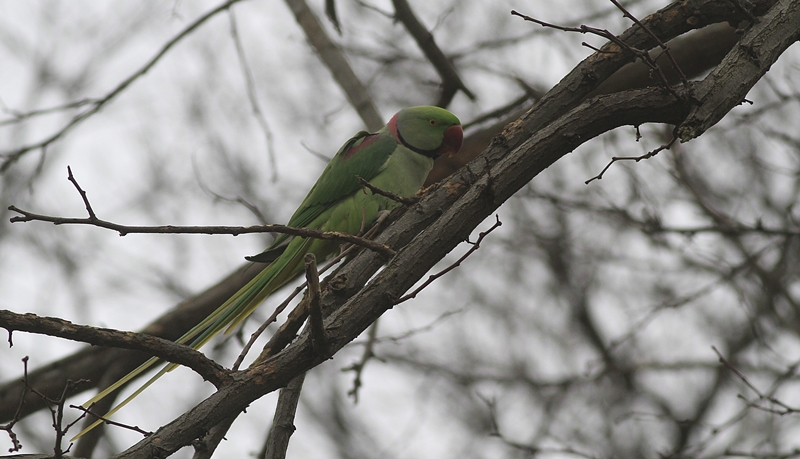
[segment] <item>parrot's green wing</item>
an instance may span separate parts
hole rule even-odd
[[[286,225],[292,227],[306,227],[316,218],[340,200],[361,188],[358,177],[368,181],[380,172],[397,146],[395,139],[388,133],[381,132],[373,134],[361,131],[345,143],[326,167],[317,181]],[[274,261],[283,251],[291,235],[281,234],[263,253],[245,258],[249,261],[266,263]]]

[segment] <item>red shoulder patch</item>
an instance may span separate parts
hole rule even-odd
[[[393,116],[387,124],[387,126],[389,129],[390,133],[397,142],[400,143],[400,139],[397,124],[399,112]]]
[[[362,149],[367,147],[376,142],[379,136],[376,134],[370,134],[356,142],[358,144],[349,148],[342,159],[346,160]]]

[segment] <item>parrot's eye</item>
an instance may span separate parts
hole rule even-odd
[[[438,125],[437,124],[437,121],[434,119],[429,119],[429,125],[434,126]]]

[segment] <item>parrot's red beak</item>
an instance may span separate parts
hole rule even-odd
[[[442,155],[447,154],[449,158],[453,156],[460,150],[463,140],[463,131],[461,125],[454,125],[445,130],[443,138],[441,151]]]

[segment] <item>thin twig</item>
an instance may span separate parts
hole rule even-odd
[[[65,451],[62,450],[61,445],[64,436],[70,427],[77,423],[81,419],[75,420],[62,429],[64,406],[67,396],[75,384],[72,380],[67,380],[61,393],[58,398],[54,399],[49,397],[27,383],[27,364],[28,360],[26,356],[23,360],[26,375],[25,380],[26,389],[38,396],[44,401],[51,415],[52,422],[51,426],[55,429],[55,438],[52,457],[55,459],[62,459]]]
[[[396,194],[379,188],[373,185],[366,180],[359,176],[356,177],[360,185],[369,189],[375,194],[381,195],[395,201],[408,206],[415,204],[419,201],[419,197],[414,197],[408,198],[400,196]]]
[[[97,99],[84,99],[63,104],[43,109],[36,110],[32,110],[28,112],[18,112],[7,107],[0,98],[0,105],[2,105],[2,111],[12,116],[11,119],[0,121],[0,127],[2,126],[19,123],[27,119],[39,116],[67,110],[79,108],[85,105],[97,103]]]
[[[259,363],[275,355],[288,345],[294,339],[308,314],[307,297],[291,311],[287,319],[270,339],[254,363]],[[234,369],[237,369],[257,338],[266,328],[270,324],[276,320],[277,316],[287,307],[290,302],[308,283],[304,282],[284,301],[251,337],[247,344],[240,354]],[[326,272],[344,258],[353,254],[358,246],[350,244],[345,244],[338,256],[329,260],[325,266],[319,270],[320,274]],[[387,214],[382,214],[368,231],[363,236],[367,238],[374,237],[381,229]],[[322,289],[326,283],[327,279],[320,284]]]
[[[68,180],[72,183],[79,193],[83,201],[88,214],[90,219],[96,220],[97,218],[95,213],[88,199],[86,192],[82,189],[73,175],[70,166],[67,166],[68,176]],[[14,222],[13,217],[10,221]],[[9,210],[13,210],[10,207]]]
[[[791,229],[769,228],[765,227],[759,222],[752,226],[739,224],[733,225],[714,225],[683,228],[661,226],[659,222],[649,222],[640,222],[642,226],[643,232],[648,234],[669,233],[681,234],[691,236],[701,233],[715,233],[728,235],[754,234],[776,236],[800,236],[800,229]]]
[[[256,361],[257,362],[274,355],[281,350],[293,339],[306,317],[308,310],[305,297],[292,311],[286,321],[271,338]],[[284,300],[251,336],[235,362],[233,369],[237,370],[259,336],[265,331],[268,326],[277,320],[277,316],[282,313],[295,297],[306,288],[308,282],[303,282]],[[325,272],[335,265],[342,259],[352,253],[357,246],[352,244],[344,244],[339,254],[329,260],[318,272],[320,274]],[[375,237],[380,227],[381,219],[380,216],[373,226],[363,237],[367,238]],[[364,222],[362,220],[362,231]]]
[[[76,424],[79,420],[76,420],[62,428],[64,411],[64,405],[69,392],[71,391],[74,384],[71,380],[68,380],[63,389],[56,402],[56,409],[51,411],[51,416],[53,420],[53,427],[56,433],[54,441],[54,459],[62,459],[64,451],[62,451],[61,446],[63,439],[70,427]],[[67,450],[72,446],[70,445]]]
[[[459,266],[469,256],[480,248],[480,244],[484,238],[498,227],[502,226],[502,222],[499,220],[499,216],[496,215],[496,223],[486,231],[479,233],[479,238],[473,243],[466,241],[473,246],[454,263],[441,271],[428,277],[426,281],[411,293],[401,297],[394,302],[395,305],[399,304],[413,298],[434,281]]]
[[[377,341],[377,335],[379,320],[377,320],[371,324],[368,333],[368,337],[360,360],[354,363],[350,366],[342,369],[341,371],[344,372],[352,371],[355,375],[353,381],[353,385],[352,389],[348,391],[347,395],[353,397],[354,403],[358,403],[358,399],[359,391],[363,384],[362,381],[362,375],[365,367],[369,360],[376,357],[373,350],[374,346]]]
[[[746,399],[742,394],[738,396],[746,401],[751,407],[772,413],[782,415],[796,413],[800,412],[800,408],[796,408],[792,407],[772,396],[764,393],[752,384],[747,377],[725,358],[715,346],[712,346],[713,351],[717,354],[719,361],[737,376],[749,389],[755,393],[759,400],[765,400],[780,407],[780,410],[764,407],[757,404]]]
[[[250,350],[257,339],[264,332],[268,326],[276,321],[279,314],[285,310],[285,309],[296,296],[307,286],[305,282],[295,288],[295,289],[273,312],[261,325],[257,330],[253,332],[237,358],[232,368],[234,371],[238,370],[247,354]]]
[[[119,224],[96,218],[71,218],[42,215],[20,209],[12,205],[7,208],[22,215],[10,218],[11,223],[37,221],[49,222],[56,225],[69,224],[81,224],[99,227],[116,231],[122,236],[129,234],[202,234],[217,235],[221,234],[234,235],[269,232],[288,234],[293,236],[306,237],[329,240],[340,240],[372,250],[390,258],[395,255],[395,251],[386,245],[346,233],[340,232],[323,231],[310,228],[294,227],[274,224],[246,226],[178,226],[174,225],[158,226],[132,226]]]
[[[13,429],[14,425],[21,419],[22,412],[25,402],[25,392],[31,389],[28,383],[28,370],[27,363],[30,357],[26,356],[22,358],[23,366],[23,390],[21,391],[19,403],[15,412],[11,420],[4,425],[0,425],[0,430],[5,430],[9,436],[12,446],[8,451],[10,453],[18,452],[22,449],[22,445]]]
[[[397,343],[416,335],[432,331],[442,322],[453,315],[462,313],[464,309],[457,309],[459,310],[446,311],[427,324],[419,327],[410,329],[398,334],[379,337],[375,337],[373,343],[370,343],[370,337],[365,341],[359,341],[355,340],[350,344],[357,346],[363,345],[366,346],[371,346],[379,343],[390,342]]]
[[[683,84],[688,86],[688,80],[670,51],[669,47],[659,39],[657,35],[650,30],[650,28],[643,24],[639,19],[634,16],[623,6],[616,0],[610,0],[619,10],[623,12],[624,16],[628,18],[632,21],[650,36],[658,45],[663,50],[663,54],[667,55],[671,63],[673,68],[678,74]]]
[[[260,107],[256,92],[256,87],[253,75],[246,57],[239,33],[235,16],[234,11],[230,8],[228,11],[231,33],[245,80],[248,98],[250,102],[252,111],[264,135],[266,147],[272,172],[271,181],[276,183],[278,176],[277,165],[272,132]]]
[[[475,100],[476,96],[466,86],[461,79],[452,62],[437,45],[432,34],[418,19],[406,0],[393,0],[395,11],[395,20],[401,22],[423,52],[428,60],[434,67],[442,80],[442,93],[437,105],[444,107],[448,105],[457,91],[461,90],[470,100]]]
[[[306,317],[307,308],[303,301],[292,312],[287,320],[272,337],[265,347],[265,351],[258,357],[262,360],[275,354],[291,341],[302,323]],[[277,316],[285,310],[285,309],[296,296],[306,288],[307,283],[303,282],[284,300],[251,336],[238,357],[232,368],[235,372],[239,368],[247,354],[252,347],[256,340],[266,329],[271,324],[277,320]],[[342,250],[340,254],[329,260],[323,268],[319,270],[320,274],[325,272],[345,257],[352,253],[357,246],[353,245],[349,245]],[[373,230],[378,226],[374,226],[365,236],[370,237],[374,235]],[[286,333],[291,333],[291,337],[287,336]]]
[[[624,42],[618,37],[606,29],[602,29],[583,25],[576,27],[562,26],[550,23],[525,15],[512,9],[511,14],[522,18],[523,20],[533,22],[544,27],[568,32],[587,33],[599,36],[608,40],[615,44],[622,50],[629,52],[636,57],[640,58],[659,78],[663,85],[675,98],[680,100],[681,98],[677,91],[669,82],[661,67],[660,68],[647,51],[635,48]],[[652,32],[636,19],[628,13],[628,16],[633,20],[648,33],[652,35]],[[584,43],[582,44],[600,53],[608,53],[611,51],[603,51]],[[672,59],[677,72],[682,76],[682,81],[686,81],[685,77],[677,67],[677,63]],[[656,37],[656,42],[660,43]]]
[[[86,381],[82,380],[74,381],[67,379],[61,392],[57,399],[53,399],[31,385],[28,379],[28,363],[29,357],[22,358],[23,366],[23,390],[21,396],[20,404],[11,422],[4,426],[0,426],[0,430],[6,430],[11,438],[13,447],[8,452],[14,452],[19,451],[22,447],[15,434],[11,429],[16,422],[20,419],[22,406],[24,405],[24,401],[25,393],[28,391],[42,399],[45,405],[50,410],[52,421],[52,426],[56,432],[52,456],[46,456],[56,459],[62,458],[64,453],[69,451],[72,445],[69,446],[66,451],[62,450],[61,445],[64,437],[71,427],[72,427],[85,417],[85,413],[63,427],[63,422],[64,406],[69,393],[73,391],[75,386]]]
[[[608,164],[603,168],[599,174],[586,180],[584,184],[588,184],[595,180],[601,180],[605,174],[613,164],[619,161],[633,161],[638,163],[643,160],[649,159],[655,156],[662,151],[670,149],[677,139],[677,137],[674,133],[672,139],[666,144],[664,144],[651,151],[639,156],[612,157]]]
[[[89,109],[76,115],[59,130],[43,140],[0,154],[3,159],[0,169],[0,173],[4,172],[24,155],[33,150],[45,148],[62,137],[73,128],[86,119],[93,115],[123,92],[130,85],[145,74],[175,45],[201,25],[220,12],[229,8],[241,0],[228,0],[201,16],[166,43],[162,47],[158,52],[139,69],[120,83],[104,97],[93,100]]]
[[[373,250],[389,258],[395,256],[395,251],[388,246],[364,238],[341,232],[322,231],[310,228],[299,228],[272,224],[243,227],[225,226],[132,226],[119,224],[97,218],[85,192],[78,184],[68,165],[68,180],[73,183],[80,194],[90,217],[86,218],[78,218],[58,217],[39,214],[20,209],[12,205],[7,209],[21,214],[10,219],[11,223],[37,221],[49,222],[56,225],[69,224],[80,224],[94,226],[113,230],[118,232],[121,237],[129,234],[229,234],[235,236],[241,234],[271,232],[287,234],[295,236],[344,241]]]
[[[76,405],[70,405],[70,408],[74,408],[103,421],[105,424],[115,426],[134,431],[141,434],[145,437],[147,437],[153,434],[153,432],[144,430],[139,427],[126,424],[115,421],[93,412],[86,408],[82,406]]]

